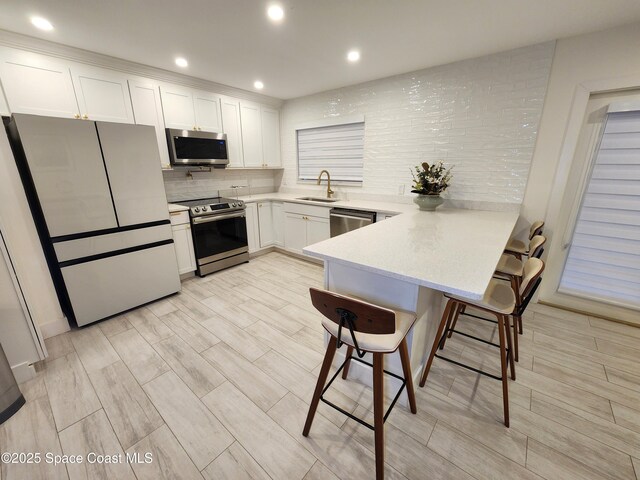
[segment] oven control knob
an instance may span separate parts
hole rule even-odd
[[[236,203],[232,203],[231,205],[232,207],[236,207],[238,205]]]
[[[201,210],[200,209],[199,207],[195,207],[194,211],[197,213]]]
[[[203,205],[202,210],[204,213],[207,209],[207,207],[205,206],[204,207]]]

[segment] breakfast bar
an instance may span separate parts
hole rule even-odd
[[[331,291],[361,298],[384,307],[415,312],[418,319],[407,337],[413,377],[416,382],[434,339],[443,308],[443,292],[473,299],[481,299],[494,273],[497,264],[518,219],[518,213],[456,209],[442,209],[434,212],[415,211],[402,214],[389,219],[306,247],[303,253],[324,261],[324,276],[325,288]],[[371,386],[371,373],[366,366],[356,363],[351,366],[350,376]],[[402,373],[399,354],[387,355],[385,368],[397,374]],[[385,388],[392,390],[398,386],[391,376]],[[337,362],[344,358],[345,348],[337,351]]]

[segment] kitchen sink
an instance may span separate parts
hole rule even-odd
[[[339,201],[339,199],[333,199],[318,197],[299,197],[298,200],[314,201],[318,202],[331,203]]]

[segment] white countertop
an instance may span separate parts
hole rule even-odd
[[[178,204],[173,203],[169,203],[168,205],[168,209],[170,213],[175,212],[184,211],[188,211],[189,209],[188,207]]]
[[[335,262],[453,294],[473,299],[481,299],[493,275],[496,266],[518,218],[518,213],[454,209],[440,209],[435,212],[422,212],[412,205],[412,209],[408,212],[354,231],[303,248],[305,254],[328,261]]]

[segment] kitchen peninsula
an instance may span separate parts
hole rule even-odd
[[[475,299],[482,298],[518,218],[518,213],[454,209],[443,209],[432,213],[416,210],[307,247],[303,253],[324,260],[325,289],[362,298],[382,306],[416,312],[418,320],[407,337],[413,376],[416,381],[433,341],[443,306],[443,292]],[[367,384],[371,385],[371,374],[362,364],[352,364],[350,374]],[[388,356],[385,368],[399,374],[402,372],[399,356],[397,352]],[[392,380],[385,387],[390,390],[396,388]],[[338,356],[345,354],[339,350]]]

